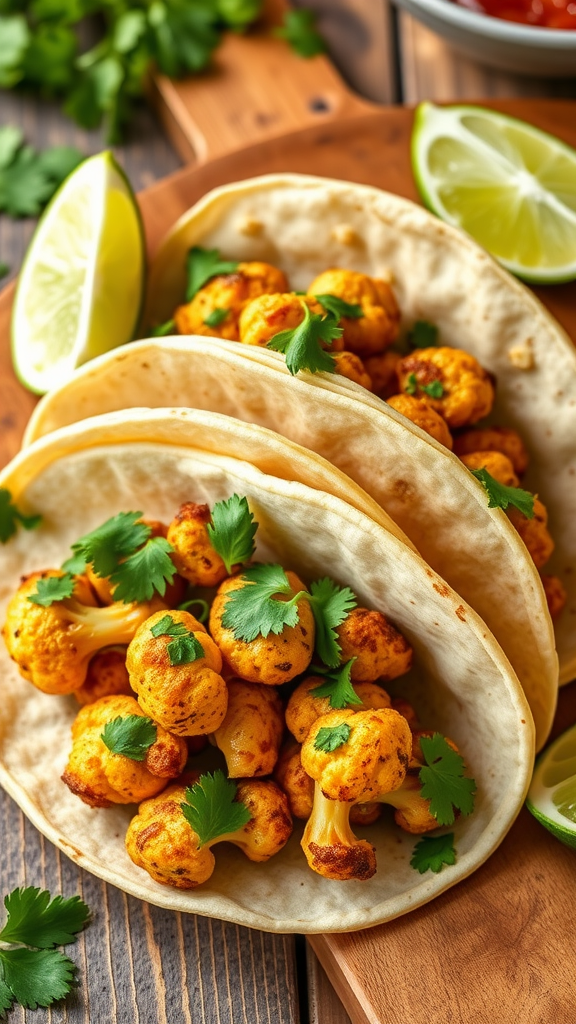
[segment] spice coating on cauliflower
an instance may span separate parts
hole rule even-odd
[[[332,711],[329,696],[316,696],[313,691],[325,683],[324,677],[311,675],[305,678],[292,693],[288,701],[285,714],[286,725],[297,741],[301,743],[305,740],[314,722],[320,717]],[[390,697],[382,687],[372,682],[359,682],[352,686],[354,691],[362,702],[362,706],[366,709],[379,709],[391,707]]]
[[[541,568],[549,559],[554,549],[554,542],[547,528],[548,513],[545,507],[538,497],[534,498],[534,517],[529,519],[513,506],[508,506],[507,515],[526,546],[537,568]]]
[[[352,352],[348,351],[343,351],[334,353],[335,365],[334,372],[347,378],[368,390],[372,390],[372,380],[359,356]]]
[[[419,398],[413,395],[403,394],[395,394],[387,400],[388,404],[398,412],[410,420],[440,443],[450,450],[452,449],[453,441],[448,425],[441,415],[433,408],[425,398]]]
[[[255,261],[238,264],[236,272],[216,276],[200,289],[190,303],[178,307],[174,315],[177,332],[181,334],[193,334],[218,337],[234,341],[239,340],[239,317],[247,303],[259,296],[279,292],[288,292],[288,282],[283,272],[270,264]],[[213,326],[206,322],[218,310],[227,311],[227,315]]]
[[[341,663],[354,659],[351,671],[352,682],[371,682],[377,679],[391,680],[404,674],[410,669],[412,661],[412,648],[403,636],[392,626],[381,612],[358,607],[350,612],[342,624],[335,629],[341,649]]]
[[[541,575],[541,578],[545,593],[550,615],[552,619],[556,619],[561,613],[566,603],[567,597],[566,591],[561,581],[558,577],[550,575]]]
[[[528,455],[522,439],[516,431],[511,428],[503,427],[480,427],[462,432],[454,439],[454,452],[460,457],[477,451],[497,451],[507,456],[512,463],[515,473],[520,477],[526,471],[528,464]]]
[[[327,311],[311,296],[300,296],[294,293],[282,293],[284,294],[264,295],[250,302],[244,309],[240,318],[239,326],[240,342],[265,347],[276,334],[286,330],[291,330],[299,326],[305,318],[304,304],[308,306],[312,314],[325,316]],[[340,351],[345,347],[341,338],[336,338],[329,347],[331,351]]]
[[[74,691],[74,695],[79,704],[88,705],[106,696],[119,695],[133,696],[133,692],[130,686],[129,677],[126,667],[126,655],[127,647],[113,647],[99,652],[90,660],[85,682],[80,688]]]
[[[395,341],[399,332],[400,312],[391,285],[386,281],[372,278],[365,274],[351,270],[333,268],[322,272],[308,287],[308,295],[334,295],[352,305],[359,305],[362,309],[362,316],[358,318],[342,317],[340,323],[344,330],[343,337],[344,348],[360,355],[371,355],[381,352]]]
[[[492,477],[505,486],[519,487],[519,479],[515,472],[511,460],[503,453],[496,451],[478,451],[460,456],[462,463],[471,470],[485,469]]]
[[[228,680],[228,708],[225,718],[213,735],[217,747],[224,753],[229,778],[252,778],[271,774],[277,761],[284,728],[283,705],[275,690],[269,687],[236,679]]]
[[[174,549],[173,560],[179,574],[194,586],[211,587],[218,585],[228,574],[223,560],[211,545],[206,527],[212,521],[209,505],[186,502],[180,508],[168,528],[167,539]]]
[[[441,397],[434,397],[425,392],[426,399],[433,408],[444,417],[450,428],[462,427],[476,422],[491,412],[494,399],[494,388],[489,375],[472,355],[461,350],[445,347],[419,349],[402,359],[397,368],[400,390],[404,392],[413,385],[419,398],[422,393],[420,389],[438,382],[442,387]]]
[[[398,386],[396,367],[402,358],[401,353],[393,350],[388,350],[383,353],[363,359],[364,366],[372,381],[371,391],[382,399],[386,400],[396,393]]]

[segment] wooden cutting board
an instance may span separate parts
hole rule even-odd
[[[560,845],[524,811],[498,851],[478,872],[430,904],[388,925],[348,935],[311,936],[309,940],[355,1024],[573,1024],[576,1019],[576,950],[574,920],[576,901],[576,858],[574,852]],[[349,94],[325,57],[302,63],[279,42],[269,39],[265,29],[254,37],[231,37],[220,52],[213,75],[178,86],[161,79],[155,83],[156,101],[176,143],[187,158],[195,151],[198,162],[140,194],[150,254],[154,252],[163,233],[183,211],[213,186],[260,173],[294,171],[343,178],[382,187],[416,200],[408,147],[413,114],[407,109],[374,107]],[[16,382],[10,365],[8,331],[12,288],[0,295],[0,414],[3,461],[14,455],[35,400]],[[512,100],[489,104],[551,131],[576,147],[576,102]],[[576,284],[538,289],[538,294],[576,340]],[[562,690],[555,732],[576,721],[576,683]],[[272,0],[270,17],[277,20],[280,3]]]

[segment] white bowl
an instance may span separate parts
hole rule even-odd
[[[576,77],[576,31],[544,28],[518,24],[469,10],[450,0],[395,0],[396,3],[429,28],[443,37],[457,49],[476,60],[506,70],[529,74],[533,76]]]

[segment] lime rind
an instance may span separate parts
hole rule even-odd
[[[564,844],[576,849],[576,724],[564,733],[538,758],[526,801],[527,808],[539,822]]]

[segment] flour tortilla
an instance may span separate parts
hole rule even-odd
[[[257,347],[203,337],[141,341],[87,364],[67,385],[43,399],[32,418],[28,437],[45,435],[61,424],[140,404],[156,407],[170,405],[217,411],[277,431],[329,460],[351,479],[329,484],[323,474],[318,485],[357,503],[359,486],[372,497],[372,506],[356,506],[391,530],[391,517],[429,563],[485,620],[510,660],[524,688],[536,723],[537,750],[544,744],[552,723],[557,697],[558,662],[554,647],[554,635],[540,578],[519,535],[501,510],[488,508],[485,491],[453,454],[386,404],[343,377],[330,374],[301,374],[291,378],[282,355]],[[247,442],[239,424],[225,438],[209,433],[220,452],[240,456]],[[274,473],[290,477],[301,463],[286,449],[287,465]],[[144,414],[143,423],[152,438],[157,420]],[[283,448],[271,441],[272,464]],[[229,448],[233,437],[239,447]],[[252,461],[252,449],[244,451]]]
[[[478,785],[475,813],[455,823],[458,862],[436,874],[420,875],[408,865],[415,840],[385,820],[361,832],[377,845],[379,870],[369,882],[335,883],[309,871],[299,844],[299,826],[286,848],[266,865],[251,864],[236,847],[221,845],[215,850],[217,865],[213,878],[195,892],[178,891],[154,882],[126,856],[123,839],[131,808],[88,809],[60,781],[70,743],[69,729],[77,709],[74,698],[47,696],[22,679],[2,644],[0,658],[3,698],[0,704],[0,782],[38,828],[78,864],[131,894],[165,908],[214,916],[243,925],[278,932],[321,932],[357,929],[384,922],[430,900],[477,868],[501,841],[522,805],[532,769],[534,734],[530,713],[516,676],[485,624],[408,546],[365,514],[332,494],[263,472],[249,462],[196,448],[194,428],[186,445],[184,420],[177,413],[155,422],[156,434],[165,440],[102,443],[108,417],[93,421],[90,445],[80,430],[77,451],[58,431],[44,441],[42,459],[33,445],[0,475],[0,486],[8,487],[24,509],[42,514],[42,523],[34,535],[22,531],[0,550],[0,615],[23,573],[60,564],[76,538],[119,511],[141,509],[150,517],[168,521],[181,501],[215,502],[236,493],[246,495],[259,523],[257,556],[264,560],[280,560],[309,581],[328,572],[340,583],[351,585],[362,603],[385,612],[415,647],[415,667],[396,687],[415,705],[423,722],[451,736],[458,744]],[[126,413],[124,434],[131,437],[134,425]]]

